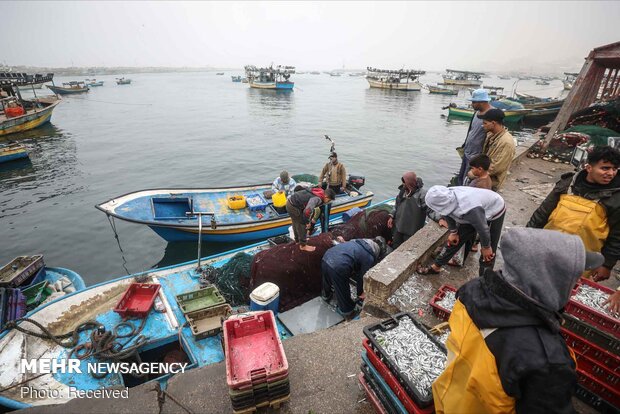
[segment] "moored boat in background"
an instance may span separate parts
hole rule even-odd
[[[55,93],[61,95],[75,94],[84,93],[89,91],[89,87],[84,82],[80,81],[72,81],[68,82],[63,82],[62,86],[52,85],[47,85],[45,86]]]
[[[458,95],[458,90],[455,89],[445,88],[437,86],[430,85],[426,85],[427,89],[428,89],[430,94],[452,95]]]
[[[54,109],[61,101],[56,96],[41,98],[36,97],[32,99],[23,99],[18,88],[19,84],[26,85],[26,81],[12,81],[2,80],[0,83],[0,94],[6,97],[0,99],[0,108],[2,111],[0,114],[0,136],[26,131],[36,128],[44,124],[50,120]]]
[[[131,84],[132,80],[128,78],[120,77],[122,78],[117,78],[116,81],[117,85],[127,85]]]
[[[104,86],[104,81],[98,81],[95,79],[86,79],[85,82],[87,86],[92,87]]]
[[[563,82],[563,89],[566,90],[571,90],[575,81],[579,74],[580,73],[574,73],[564,72],[565,78],[562,82]]]
[[[233,82],[242,82],[242,76],[233,76],[235,75],[231,76],[232,83]]]
[[[387,70],[368,67],[366,78],[371,88],[398,90],[407,91],[419,91],[422,89],[422,85],[419,81],[420,76],[427,72],[420,70]]]
[[[481,77],[485,75],[485,74],[481,72],[459,71],[461,70],[446,69],[446,74],[442,75],[445,85],[470,86],[478,87],[482,85]]]
[[[7,144],[0,144],[0,164],[6,162],[7,162],[19,159],[28,158],[27,148],[23,145],[16,143],[11,142]]]
[[[448,108],[449,112],[449,117],[456,117],[466,119],[471,119],[476,111],[470,107],[460,107],[455,104],[451,104]],[[520,122],[526,114],[527,114],[533,111],[530,109],[522,109],[508,110],[502,109],[505,115],[504,122],[515,123]],[[497,101],[491,101],[491,105]]]
[[[261,89],[284,90],[292,90],[294,87],[294,82],[290,81],[291,75],[295,73],[295,67],[291,66],[283,66],[279,65],[275,67],[271,66],[263,68],[259,68],[252,65],[245,66],[246,77],[251,88]]]

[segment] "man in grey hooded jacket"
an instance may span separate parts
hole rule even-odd
[[[457,300],[450,319],[451,333],[446,343],[451,355],[446,372],[459,372],[458,381],[448,375],[440,376],[433,386],[436,407],[454,407],[463,405],[484,407],[486,412],[494,412],[499,400],[506,404],[501,411],[521,413],[574,413],[571,401],[577,383],[574,360],[560,332],[562,310],[569,300],[572,289],[584,270],[595,268],[603,263],[604,259],[599,253],[587,252],[579,237],[550,230],[515,228],[507,231],[502,239],[503,271],[486,271],[483,276],[466,283],[456,292]],[[489,351],[496,366],[486,365],[481,361],[489,361]]]

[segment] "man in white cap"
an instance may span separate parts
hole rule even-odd
[[[506,209],[504,200],[500,195],[490,190],[463,186],[450,187],[440,186],[433,186],[428,191],[425,198],[427,206],[441,215],[447,222],[450,233],[448,237],[448,246],[431,264],[424,266],[419,266],[417,270],[419,274],[437,274],[446,263],[465,245],[465,260],[477,233],[480,235],[481,248],[479,273],[481,276],[486,268],[492,269],[495,261],[495,254],[501,233]]]
[[[474,91],[469,99],[472,103],[472,107],[476,111],[470,123],[466,139],[462,146],[463,152],[462,162],[458,177],[458,185],[465,185],[465,181],[469,170],[469,160],[478,154],[482,153],[484,144],[486,139],[486,132],[483,127],[483,121],[477,116],[484,114],[493,107],[489,103],[491,100],[488,93],[485,89],[478,89]]]

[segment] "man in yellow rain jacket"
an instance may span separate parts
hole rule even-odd
[[[601,252],[605,258],[604,264],[588,274],[596,281],[604,280],[610,277],[610,272],[620,257],[620,178],[617,174],[620,163],[620,151],[608,146],[600,146],[592,149],[589,153],[585,169],[575,174],[571,173],[564,174],[540,206],[533,214],[526,227],[551,229],[577,235],[581,238],[588,250]],[[620,310],[620,292],[611,297],[612,305],[616,310]]]
[[[568,302],[573,286],[584,269],[599,266],[604,260],[599,253],[587,252],[579,237],[554,231],[522,228],[514,228],[506,232],[502,239],[502,255],[504,259],[504,270],[496,272],[488,269],[483,276],[467,283],[458,290],[456,302],[449,320],[451,332],[447,340],[448,360],[445,370],[432,385],[436,412],[449,414],[516,413],[574,413],[571,401],[577,383],[574,357],[560,333],[561,310]]]

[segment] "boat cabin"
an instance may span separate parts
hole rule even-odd
[[[389,70],[367,67],[367,79],[373,80],[385,83],[393,83],[397,84],[417,81],[420,76],[425,74],[427,72],[420,70]]]

